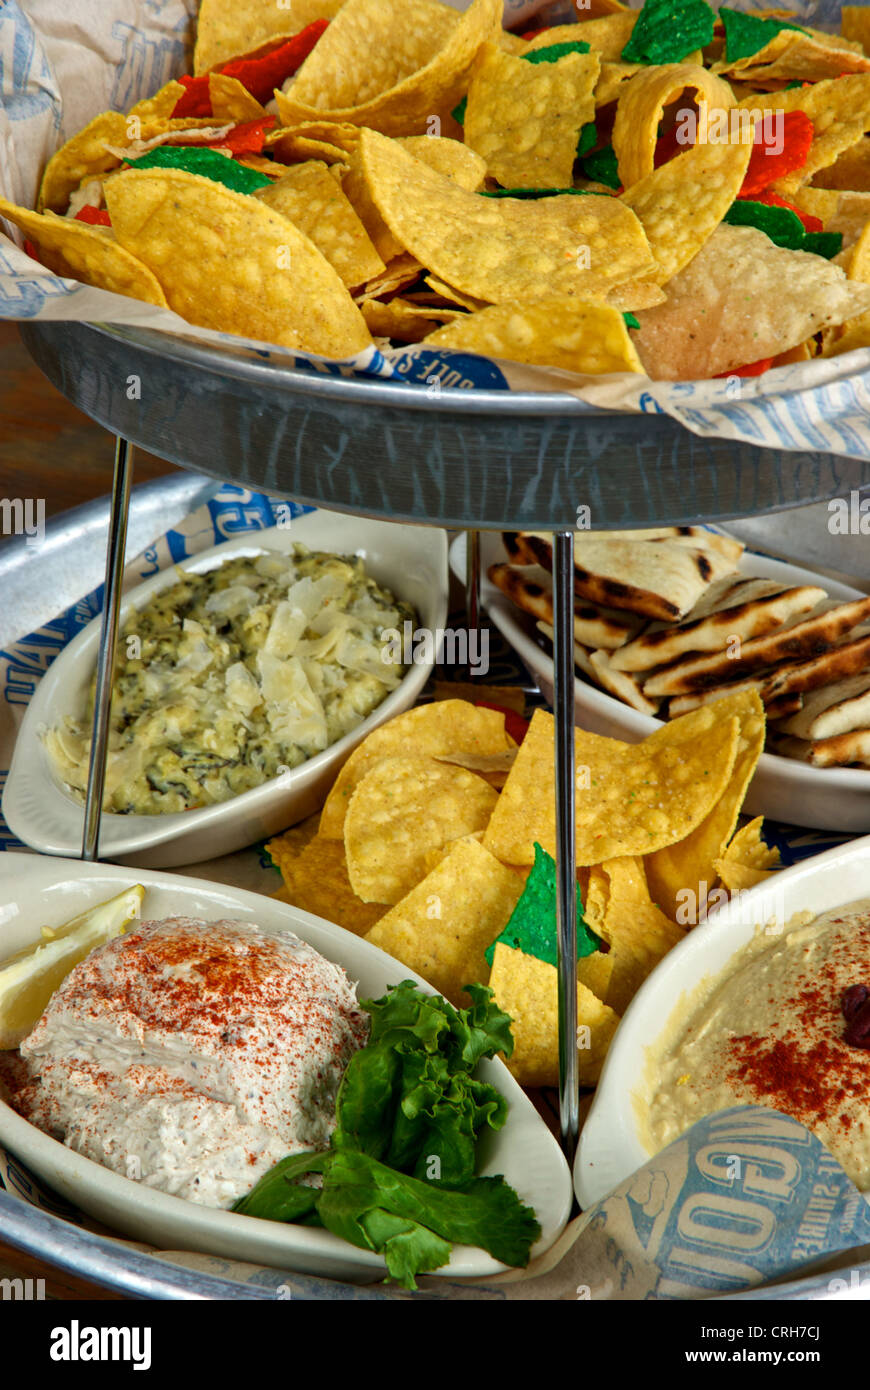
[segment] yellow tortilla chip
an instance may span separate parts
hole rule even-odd
[[[348,876],[344,847],[341,841],[329,840],[315,834],[303,847],[290,831],[268,843],[267,850],[280,867],[285,884],[282,900],[361,936],[365,935],[384,912],[383,905],[363,902],[353,891]]]
[[[638,11],[627,10],[593,19],[586,19],[579,15],[583,28],[578,29],[573,26],[566,26],[565,31],[574,40],[579,39],[588,43],[603,61],[619,62],[623,51],[630,38],[638,18]],[[537,47],[546,46],[546,35],[541,35],[531,41],[531,45]]]
[[[547,365],[578,373],[638,372],[642,369],[622,315],[618,310],[599,304],[586,304],[558,298],[546,298],[530,302],[506,302],[456,319],[425,339],[428,346],[476,353],[517,362]]]
[[[870,310],[843,323],[840,327],[832,329],[825,339],[823,353],[824,357],[834,357],[855,350],[870,346]],[[850,280],[870,284],[870,222],[853,249],[849,265],[848,276]]]
[[[253,52],[275,38],[293,36],[318,19],[332,19],[341,7],[343,0],[280,0],[244,0],[231,4],[224,0],[201,0],[197,23],[197,38],[194,59],[194,74],[200,75],[233,59]]]
[[[728,83],[695,64],[685,62],[644,68],[624,85],[620,93],[613,130],[613,147],[618,159],[619,177],[627,190],[653,172],[655,151],[659,129],[665,109],[682,98],[684,106],[692,98],[706,101],[709,119],[718,111],[728,111],[735,105],[734,98]]]
[[[154,96],[139,102],[130,109],[129,115],[145,119],[170,119],[177,104],[186,93],[187,89],[182,83],[173,80],[160,89]]]
[[[212,73],[209,77],[209,89],[213,115],[216,121],[232,121],[241,123],[265,116],[265,108],[243,85],[238,79],[220,74]]]
[[[0,216],[19,227],[39,250],[42,263],[57,275],[82,281],[86,284],[166,308],[167,301],[159,282],[146,265],[117,242],[109,229],[104,230],[73,219],[66,219],[49,212],[43,215],[20,208],[0,197]]]
[[[67,208],[71,194],[85,179],[92,178],[119,166],[120,162],[117,156],[106,149],[106,145],[122,145],[127,143],[127,117],[119,112],[105,112],[97,116],[84,128],[62,146],[49,161],[45,169],[38,197],[37,208],[39,212],[49,210],[60,213]]]
[[[320,834],[337,838],[343,838],[346,812],[351,796],[365,775],[382,759],[402,754],[409,754],[434,758],[459,751],[484,755],[504,752],[512,746],[504,727],[504,715],[498,711],[476,707],[465,700],[445,699],[408,710],[375,729],[354,751],[343,767],[325,802],[321,816]]]
[[[482,45],[501,31],[502,0],[475,0],[461,16],[431,0],[348,0],[298,73],[287,92],[276,94],[280,118],[285,125],[326,115],[394,135],[442,134],[442,123],[467,90],[471,66]]]
[[[663,285],[685,268],[712,235],[737,197],[746,174],[752,152],[752,143],[720,143],[695,145],[652,172],[626,192],[622,199],[639,217],[656,261],[657,277]]]
[[[866,137],[848,149],[828,168],[820,170],[815,176],[814,187],[832,190],[869,192],[870,188],[870,139]]]
[[[389,339],[402,343],[417,343],[425,340],[432,331],[434,324],[444,324],[466,316],[459,310],[421,306],[400,297],[396,297],[386,302],[366,298],[360,305],[363,316],[373,337]]]
[[[731,777],[719,800],[699,826],[684,839],[647,856],[645,860],[647,878],[653,898],[672,920],[677,920],[678,908],[687,904],[696,911],[692,919],[697,922],[715,878],[714,861],[722,855],[735,829],[742,804],[764,747],[765,731],[764,707],[757,690],[745,689],[716,701],[707,708],[718,709],[719,718],[738,717],[740,728],[738,749]]]
[[[597,55],[570,52],[554,63],[532,63],[506,53],[493,44],[485,44],[475,63],[468,93],[464,126],[466,143],[484,159],[490,175],[506,188],[564,188],[571,187],[580,129],[595,118],[594,89],[600,72]]]
[[[372,344],[367,327],[338,275],[312,243],[287,220],[257,200],[178,169],[127,171],[106,185],[105,196],[118,242],[147,264],[160,281],[170,307],[191,323],[337,358],[348,357]]]
[[[307,236],[335,269],[346,286],[359,286],[385,270],[385,264],[378,255],[365,229],[339,184],[323,162],[312,161],[298,165],[270,187],[259,190],[255,196],[278,213],[289,218],[299,230]]]
[[[865,4],[856,6],[843,6],[841,12],[841,34],[845,39],[860,44],[866,53],[870,52],[870,11]]]
[[[726,788],[735,762],[739,729],[737,717],[724,718],[710,704],[665,725],[640,744],[630,745],[578,729],[575,733],[577,793],[576,797],[577,865],[590,865],[625,855],[643,855],[684,839],[707,816]],[[553,856],[555,851],[554,720],[547,712],[537,710],[484,836],[484,845],[506,864],[533,864],[535,841]]]
[[[686,934],[651,900],[642,860],[632,857],[621,857],[605,862],[600,868],[609,881],[602,933],[611,948],[606,958],[610,963],[610,976],[603,998],[608,1005],[619,1013],[624,1012],[643,982],[659,962]]]
[[[463,988],[470,983],[487,983],[490,968],[483,954],[506,925],[523,890],[522,880],[493,857],[473,839],[467,838],[450,843],[440,863],[372,928],[365,938],[420,974],[457,1007],[466,1007],[470,1001]]]
[[[398,903],[423,877],[426,869],[425,856],[427,851],[485,828],[499,795],[484,779],[467,770],[426,757],[384,757],[365,774],[350,798],[344,824],[344,840],[350,880],[355,892],[366,902]]]
[[[654,262],[639,219],[617,199],[567,195],[539,200],[488,199],[462,189],[414,159],[396,143],[373,131],[363,130],[361,145],[363,165],[372,197],[394,236],[429,270],[461,291],[492,302],[537,296],[545,284],[549,293],[582,299],[601,298],[611,285],[649,272]]]
[[[718,865],[724,865],[729,877],[737,869],[759,874],[757,881],[762,884],[763,878],[781,868],[780,851],[773,845],[764,844],[762,833],[764,822],[764,816],[756,816],[756,820],[751,820],[735,834],[720,860]],[[733,887],[727,877],[720,873],[721,879],[727,888]],[[747,883],[745,887],[753,887]]]
[[[860,52],[856,52],[836,36],[781,30],[758,52],[733,62],[724,61],[715,64],[713,71],[747,82],[769,83],[776,81],[787,82],[795,80],[815,82],[823,79],[839,77],[842,73],[870,71],[870,61]]]
[[[519,1083],[526,1087],[557,1086],[559,1082],[558,1042],[558,975],[554,966],[498,942],[495,948],[489,983],[494,992],[496,1003],[511,1016],[515,1047],[506,1064]],[[578,1073],[581,1086],[594,1086],[598,1081],[606,1054],[620,1017],[582,984],[578,982]]]
[[[815,130],[815,138],[804,167],[772,184],[774,191],[789,200],[818,172],[834,164],[841,154],[856,144],[870,129],[870,73],[858,73],[831,80],[823,80],[802,88],[743,98],[739,107],[788,112],[801,109],[811,120]]]
[[[625,84],[638,73],[645,70],[645,65],[633,63],[603,61],[594,94],[596,109],[610,104],[618,99]]]

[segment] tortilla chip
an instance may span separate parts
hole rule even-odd
[[[285,93],[276,94],[280,118],[285,125],[329,114],[332,119],[347,120],[392,135],[422,135],[431,132],[433,117],[438,123],[446,118],[467,90],[472,64],[482,44],[500,33],[502,0],[475,0],[461,16],[430,0],[347,0]]]
[[[197,23],[197,38],[194,59],[194,74],[200,75],[235,58],[254,52],[274,38],[297,34],[318,19],[332,19],[341,7],[343,0],[283,0],[277,5],[274,0],[241,0],[231,4],[226,0],[201,0]]]
[[[852,42],[856,42],[861,45],[865,52],[870,52],[870,11],[865,4],[854,6],[843,6],[841,10],[841,32],[843,37]]]
[[[489,982],[499,1006],[510,1015],[515,1046],[511,1057],[504,1060],[517,1081],[527,1087],[559,1085],[558,1038],[558,974],[554,966],[499,943],[496,947]],[[598,1081],[606,1054],[619,1021],[619,1016],[582,984],[578,982],[578,1072],[581,1086],[594,1086]]]
[[[180,81],[172,80],[163,87],[152,97],[142,100],[132,107],[128,114],[145,119],[170,119],[178,103],[186,93],[187,89]]]
[[[325,163],[312,161],[298,165],[270,187],[259,190],[255,196],[275,211],[290,219],[299,230],[310,239],[348,287],[357,286],[382,273],[386,268],[341,186],[331,175]]]
[[[709,813],[728,785],[737,752],[739,722],[735,716],[725,718],[704,708],[662,727],[640,744],[630,745],[577,729],[575,733],[577,784],[577,865],[592,865],[617,856],[647,854],[685,838]],[[554,718],[540,709],[535,714],[486,831],[483,844],[506,864],[533,864],[535,841],[553,856],[555,850]]]
[[[372,197],[394,236],[429,270],[459,290],[492,302],[538,297],[544,284],[550,294],[600,299],[612,284],[650,272],[654,262],[637,216],[616,199],[567,195],[540,200],[488,199],[463,190],[412,158],[400,145],[373,131],[363,130],[361,146],[363,165]]]
[[[386,302],[368,299],[361,303],[361,310],[372,335],[402,343],[419,343],[432,333],[433,326],[464,317],[461,311],[447,308],[443,309],[420,306],[400,297],[396,297]]]
[[[117,156],[106,149],[107,145],[121,145],[127,143],[127,116],[117,112],[105,112],[95,117],[87,126],[68,141],[53,155],[46,166],[38,195],[37,210],[41,212],[48,210],[60,213],[66,210],[71,193],[85,180],[118,167],[121,162]]]
[[[652,173],[658,134],[664,111],[687,93],[706,100],[710,117],[718,111],[731,109],[736,102],[728,84],[698,65],[684,62],[643,68],[620,91],[613,131],[613,147],[618,159],[619,175],[624,187],[628,189]]]
[[[78,280],[105,290],[163,307],[167,307],[167,301],[159,282],[146,265],[117,242],[111,232],[73,219],[66,219],[49,212],[43,215],[20,208],[0,197],[0,216],[20,228],[39,250],[42,263],[57,275]]]
[[[213,115],[215,119],[242,123],[266,116],[265,108],[243,85],[238,79],[220,74],[212,73],[209,77],[209,89]]]
[[[736,715],[740,725],[740,735],[734,768],[723,794],[703,821],[685,839],[645,857],[646,874],[651,894],[664,913],[674,922],[687,893],[694,895],[690,900],[697,910],[696,921],[716,877],[715,861],[722,856],[736,826],[740,810],[764,747],[765,733],[765,711],[757,691],[745,690],[725,698],[711,707],[723,717]]]
[[[870,289],[848,283],[842,270],[819,257],[777,247],[755,228],[721,225],[686,269],[668,283],[668,303],[639,313],[641,327],[632,338],[648,374],[655,380],[694,380],[710,378],[796,346],[828,324],[838,324],[870,308]]]
[[[302,847],[299,843],[302,828],[298,827],[267,844],[266,849],[280,868],[285,884],[283,900],[300,909],[332,922],[360,936],[364,936],[384,912],[383,905],[363,902],[354,892],[349,880],[343,842],[315,835]]]
[[[505,302],[471,314],[456,317],[453,322],[431,334],[426,340],[428,346],[482,354],[494,358],[530,364],[546,365],[578,373],[595,374],[619,372],[638,372],[642,370],[622,314],[610,307],[548,297],[532,302]]]
[[[448,845],[442,861],[377,923],[367,935],[367,939],[421,975],[457,1007],[467,1007],[470,1001],[463,988],[469,983],[487,983],[490,971],[483,953],[504,928],[522,892],[523,882],[515,872],[505,867],[473,839],[465,838]]]
[[[118,242],[148,265],[160,281],[170,307],[191,323],[337,358],[348,357],[371,345],[369,330],[337,274],[314,245],[286,219],[251,197],[234,192],[210,180],[181,171],[168,169],[127,171],[106,186],[106,199]]]
[[[656,277],[664,285],[688,265],[710,238],[739,194],[752,154],[752,143],[720,143],[695,145],[651,173],[628,189],[621,200],[639,216],[656,262]]]
[[[606,898],[600,932],[610,947],[607,958],[611,963],[611,975],[603,998],[608,1005],[620,1014],[625,1010],[644,981],[664,956],[684,937],[685,933],[651,898],[642,860],[634,857],[619,857],[604,862],[598,871],[607,881]]]
[[[355,892],[366,902],[398,903],[424,877],[426,851],[486,828],[499,794],[481,777],[462,768],[438,762],[430,757],[385,757],[366,772],[350,798],[344,824],[344,838],[350,880]]]
[[[532,63],[504,52],[492,43],[484,45],[475,63],[468,94],[464,125],[466,143],[485,160],[490,175],[506,188],[570,188],[581,127],[595,119],[594,89],[600,72],[597,55],[570,52],[554,63]]]
[[[364,776],[382,759],[404,754],[433,758],[460,752],[483,755],[504,753],[514,745],[505,732],[504,713],[477,707],[465,700],[447,698],[409,710],[373,730],[354,751],[343,767],[326,800],[321,815],[320,832],[325,836],[343,839],[346,811],[351,797]]]

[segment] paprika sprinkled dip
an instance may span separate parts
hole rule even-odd
[[[643,1100],[637,1102],[643,1140],[650,1152],[658,1152],[705,1115],[742,1103],[773,1107],[798,1119],[819,1137],[862,1191],[870,1186],[870,898],[782,927],[759,928],[754,938],[734,954],[723,972],[705,979],[675,1010],[664,1031],[648,1050]]]

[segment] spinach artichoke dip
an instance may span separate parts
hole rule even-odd
[[[305,761],[356,728],[400,683],[407,668],[388,657],[380,634],[415,619],[414,611],[367,575],[361,558],[313,552],[298,544],[292,553],[235,558],[203,574],[183,572],[179,581],[129,617],[121,634],[114,682],[104,809],[115,813],[147,815],[178,812],[226,801]],[[45,735],[46,746],[61,780],[80,798],[86,789],[94,686],[92,682],[88,713],[81,722],[69,717]]]
[[[179,917],[147,922],[99,947],[70,972],[21,1048],[17,1067],[3,1070],[14,1108],[33,1124],[93,1161],[153,1188],[206,1206],[228,1208],[289,1152],[325,1148],[336,1124],[335,1103],[340,1081],[353,1054],[368,1041],[369,1022],[344,971],[291,933],[272,934],[245,920],[204,921]]]
[[[752,940],[738,950],[718,977],[705,979],[675,1011],[662,1036],[648,1051],[644,1093],[636,1102],[643,1140],[651,1154],[660,1151],[705,1115],[743,1103],[767,1106],[793,1116],[819,1137],[861,1191],[870,1188],[870,901],[865,899],[808,920],[797,920],[780,931],[759,930]]]

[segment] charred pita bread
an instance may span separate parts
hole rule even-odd
[[[733,571],[736,562],[718,546],[696,545],[687,537],[652,539],[637,541],[632,533],[576,532],[574,539],[574,587],[576,596],[604,605],[655,619],[680,620],[686,615],[710,585]],[[519,539],[523,550],[531,552],[538,563],[552,571],[552,536],[548,533],[522,532]]]
[[[540,566],[518,566],[507,564],[494,564],[488,571],[489,580],[523,611],[548,624],[553,623],[553,602],[552,575]],[[574,639],[586,647],[613,649],[619,647],[637,633],[642,624],[642,620],[614,609],[606,609],[587,604],[577,604],[574,611]]]
[[[765,705],[765,713],[772,718],[770,711],[776,709],[791,714],[799,710],[802,696],[798,694],[791,694],[783,697],[765,696],[764,680],[756,679],[730,684],[726,683],[696,693],[674,696],[668,703],[668,718],[673,719],[740,690],[757,689]]]
[[[627,671],[639,671],[670,664],[686,654],[720,652],[736,637],[741,643],[770,633],[798,615],[808,612],[825,599],[825,590],[814,586],[804,586],[788,589],[768,580],[747,579],[735,582],[727,579],[715,587],[722,597],[711,603],[711,595],[705,596],[684,622],[676,626],[654,625],[614,654],[613,667]]]
[[[870,670],[814,691],[806,696],[799,713],[780,724],[779,728],[783,733],[808,741],[824,740],[855,731],[870,728]]]
[[[820,655],[834,648],[847,634],[870,618],[870,597],[842,604],[829,600],[823,601],[806,617],[787,622],[772,634],[738,643],[733,649],[710,656],[690,658],[658,671],[643,684],[646,696],[664,696],[697,692],[718,684],[737,681],[743,676],[786,662]]]
[[[854,764],[870,767],[870,730],[866,729],[843,734],[823,740],[809,741],[789,736],[774,739],[774,751],[793,758],[798,758],[816,767],[842,767]]]
[[[644,714],[654,716],[658,714],[660,702],[652,702],[644,696],[639,680],[631,674],[614,671],[609,666],[610,653],[603,650],[594,651],[576,642],[574,646],[575,668],[595,684],[624,703]],[[545,622],[538,622],[537,627],[549,641],[553,643],[554,631],[552,625]]]
[[[870,636],[861,636],[856,640],[845,643],[810,661],[792,663],[768,675],[762,683],[762,698],[777,698],[789,694],[810,692],[866,670],[870,665]]]

